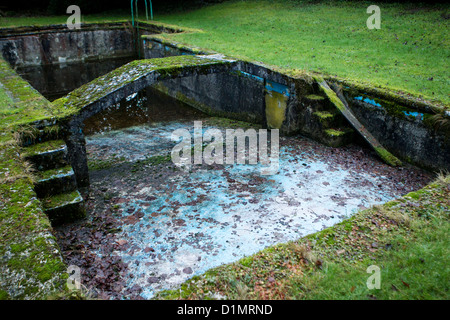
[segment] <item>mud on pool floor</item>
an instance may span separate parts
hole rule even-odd
[[[232,262],[274,244],[296,239],[338,223],[358,210],[387,201],[422,187],[431,179],[430,175],[414,167],[392,168],[382,163],[369,151],[358,146],[351,146],[339,149],[329,148],[302,137],[280,138],[280,169],[277,175],[261,175],[256,165],[196,165],[188,172],[178,169],[169,161],[156,162],[146,161],[136,162],[131,158],[110,168],[91,172],[91,193],[87,202],[89,218],[76,224],[60,227],[55,231],[67,263],[79,266],[82,271],[82,283],[99,297],[107,299],[150,299],[157,291],[176,287],[189,278],[221,264]],[[99,148],[99,140],[92,139],[87,144],[92,156],[106,155],[116,151]],[[153,129],[134,129],[140,134],[147,130],[153,136]],[[116,147],[121,148],[119,138]]]

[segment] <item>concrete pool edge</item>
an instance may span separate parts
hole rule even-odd
[[[0,196],[1,200],[0,217],[0,232],[2,236],[2,244],[0,248],[1,261],[0,266],[1,273],[0,280],[0,299],[43,299],[56,294],[66,294],[64,287],[64,282],[67,277],[66,271],[67,267],[63,261],[60,250],[55,238],[52,234],[52,227],[33,189],[33,179],[29,171],[29,166],[20,156],[21,149],[14,135],[24,121],[20,117],[8,125],[2,124],[2,134],[0,148],[0,177],[1,185]],[[21,95],[19,91],[16,95],[12,94],[15,103],[21,105],[31,104],[35,107],[44,109],[48,108],[49,102],[17,75],[9,73],[10,80],[14,79],[19,88],[26,88],[27,96]],[[0,64],[5,61],[0,60]],[[5,90],[1,86],[0,90]]]

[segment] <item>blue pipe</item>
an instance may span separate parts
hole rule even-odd
[[[150,4],[150,10],[151,16],[151,20],[153,20],[153,15],[152,2],[153,1],[149,0]]]
[[[138,9],[138,0],[135,1],[136,15],[136,21],[137,25],[139,24]]]
[[[132,23],[133,28],[135,25],[135,14],[136,12],[137,37],[136,37],[135,42],[139,40],[136,40],[137,39],[139,39],[139,25],[138,6],[138,0],[131,0],[130,3],[131,7]],[[148,7],[147,0],[143,0],[145,1],[146,17],[148,21]],[[151,0],[149,0],[150,2],[150,8],[151,18],[153,21],[153,13],[152,4]],[[137,47],[139,47],[136,43],[136,47],[138,52],[138,56],[140,57],[140,49]],[[134,5],[135,7],[135,12],[134,11],[133,5],[133,1],[135,1]]]
[[[149,5],[150,9],[151,20],[153,20],[153,16],[152,1],[150,0],[145,0],[146,15],[147,21],[148,19],[148,7]],[[147,3],[148,1],[149,3],[149,4]]]

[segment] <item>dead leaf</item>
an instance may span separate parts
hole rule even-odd
[[[322,266],[323,264],[321,259],[317,259],[315,262],[315,265],[320,268],[322,268]]]
[[[410,286],[410,285],[402,280],[401,280],[404,285],[409,288]]]
[[[128,243],[128,241],[123,239],[121,239],[116,242],[121,246],[122,246]]]

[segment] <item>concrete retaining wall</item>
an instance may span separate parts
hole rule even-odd
[[[225,73],[194,76],[174,79],[160,82],[154,87],[176,98],[209,114],[228,117],[260,124],[266,127],[279,129],[284,134],[296,134],[300,129],[296,120],[299,105],[296,93],[299,82],[264,67],[249,63],[239,62],[239,70]],[[170,56],[206,53],[199,50],[191,49],[159,40],[146,37],[144,41],[144,54],[146,58],[160,58]]]
[[[446,133],[442,130],[437,130],[428,119],[433,115],[425,110],[412,110],[404,106],[392,104],[379,99],[362,95],[352,94],[347,94],[347,101],[349,101],[352,110],[355,115],[360,121],[377,139],[383,146],[402,159],[426,168],[434,170],[445,170],[450,171],[450,136],[446,137]]]
[[[43,27],[6,28],[0,30],[0,50],[3,57],[12,67],[18,67],[66,63],[126,57],[137,57],[140,49],[140,43],[135,41],[137,30],[128,22],[121,23],[82,24],[80,30],[69,30],[66,25],[58,25]],[[144,35],[178,31],[149,24],[140,24],[139,35]]]

